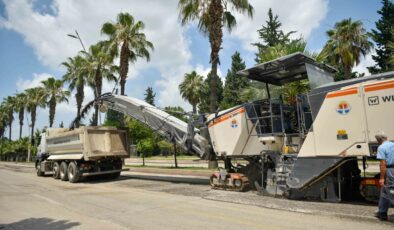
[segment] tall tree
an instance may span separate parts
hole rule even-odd
[[[85,94],[84,93],[84,87],[87,83],[87,76],[83,71],[82,67],[87,64],[83,64],[86,60],[79,55],[77,56],[72,58],[68,58],[66,62],[64,62],[61,64],[67,68],[66,73],[63,77],[64,81],[69,83],[69,90],[71,91],[76,90],[75,97],[77,108],[77,116],[79,116],[80,115],[83,102]],[[77,122],[76,126],[78,127],[79,126],[79,122]]]
[[[197,112],[197,106],[200,101],[203,88],[203,77],[197,74],[195,70],[190,73],[186,73],[184,77],[184,80],[180,83],[179,88],[180,93],[183,99],[188,101],[192,106],[193,110],[193,113],[196,114]]]
[[[350,18],[336,23],[334,28],[326,32],[329,38],[323,49],[322,53],[330,64],[339,68],[343,70],[345,79],[351,78],[352,74],[352,68],[360,62],[360,57],[365,55],[370,52],[373,45],[368,39],[368,35],[365,30],[361,21],[354,21]]]
[[[237,50],[232,57],[231,69],[229,69],[226,78],[223,93],[223,100],[221,104],[221,109],[226,109],[240,104],[245,102],[241,100],[241,94],[242,90],[248,86],[249,82],[247,78],[237,75],[237,72],[246,68],[245,62],[242,59],[239,52]]]
[[[120,54],[120,62],[119,66],[120,70],[120,77],[121,95],[125,95],[125,86],[128,72],[129,68],[129,63],[133,63],[139,58],[145,58],[148,62],[150,59],[150,55],[149,51],[155,49],[152,43],[146,39],[146,35],[142,31],[145,26],[143,22],[139,21],[135,22],[133,16],[128,13],[119,13],[117,17],[117,21],[115,23],[109,22],[103,24],[101,31],[104,34],[108,35],[110,39],[110,51],[118,51],[119,48],[121,52],[115,52],[115,54]]]
[[[156,93],[154,93],[152,87],[149,87],[146,89],[146,93],[144,94],[145,96],[145,100],[144,98],[145,102],[146,102],[154,106],[155,106],[154,100],[155,100]]]
[[[3,103],[4,103],[3,105],[6,111],[8,117],[7,122],[8,120],[7,126],[8,124],[9,134],[9,140],[11,140],[12,134],[12,124],[14,120],[14,115],[13,115],[15,111],[16,103],[16,98],[13,96],[7,96],[7,97]]]
[[[46,105],[46,93],[44,88],[40,87],[35,87],[37,88],[30,88],[25,91],[27,96],[29,99],[27,103],[27,111],[30,112],[31,118],[31,143],[34,144],[34,131],[36,119],[37,111],[38,106],[39,107],[43,107],[43,109]]]
[[[82,56],[85,60],[82,67],[82,72],[88,79],[88,85],[93,89],[95,98],[99,97],[102,93],[102,89],[103,79],[107,79],[109,81],[116,81],[115,73],[119,70],[112,63],[113,56],[108,51],[109,42],[102,41],[89,47],[89,52],[82,52]],[[93,116],[93,120],[92,125],[97,126],[98,124],[98,114],[99,112],[97,104],[95,107],[95,112]]]
[[[216,90],[217,94],[217,104],[220,105],[223,99],[223,83],[220,77],[216,76],[212,75],[214,74],[209,73],[207,77],[204,81],[204,82],[200,99],[200,102],[198,106],[200,114],[201,113],[208,113],[211,111],[210,108],[210,83],[212,82],[212,78],[216,78],[214,80],[217,84]]]
[[[377,12],[382,16],[375,24],[377,29],[372,29],[370,34],[377,46],[376,49],[376,55],[372,55],[372,59],[376,62],[376,66],[368,67],[369,72],[374,73],[378,73],[390,71],[394,70],[394,63],[389,60],[393,59],[394,53],[394,45],[389,45],[394,43],[394,3],[390,0],[382,0],[382,8]]]
[[[297,31],[291,31],[286,33],[281,30],[282,23],[279,20],[278,15],[273,15],[271,7],[268,12],[268,20],[267,20],[265,25],[264,26],[263,24],[261,29],[257,30],[259,37],[263,42],[263,43],[260,42],[252,44],[258,48],[258,53],[256,53],[256,57],[255,61],[258,63],[262,62],[260,55],[265,52],[265,51],[268,47],[272,47],[277,45],[280,44],[284,44],[290,42],[290,35],[291,35]]]
[[[219,52],[221,48],[223,37],[223,26],[227,28],[231,33],[231,29],[235,27],[236,23],[236,20],[231,11],[235,11],[239,13],[247,13],[249,17],[253,17],[253,7],[250,5],[248,0],[179,0],[180,16],[182,25],[184,25],[192,21],[198,21],[198,27],[200,31],[204,33],[204,35],[208,35],[211,51],[210,58],[212,78],[210,78],[209,87],[210,92],[209,97],[210,102],[209,105],[210,112],[214,112],[217,110],[218,102],[218,84],[217,68],[220,63],[219,56]]]
[[[23,138],[22,137],[22,130],[24,123],[24,115],[27,104],[28,98],[27,98],[25,93],[20,93],[16,95],[16,101],[15,108],[18,113],[19,119],[20,130],[19,131],[19,139]]]
[[[6,108],[5,109],[4,104],[1,104],[0,107],[0,139],[1,143],[4,137],[5,130],[8,122],[8,114]]]
[[[70,92],[66,90],[63,89],[64,82],[62,80],[58,80],[52,77],[48,78],[48,79],[41,82],[43,84],[46,95],[45,94],[46,100],[46,102],[49,107],[49,127],[52,127],[53,125],[54,120],[55,116],[57,103],[66,102],[64,101],[68,102],[68,97],[70,96]]]

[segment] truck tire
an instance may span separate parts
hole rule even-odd
[[[54,162],[53,167],[53,178],[56,179],[60,179],[60,166],[58,162]]]
[[[75,162],[70,162],[68,166],[68,176],[69,182],[74,183],[80,182],[79,181],[81,177],[81,175],[79,171],[78,167]]]
[[[41,177],[45,175],[45,172],[42,172],[41,169],[41,162],[36,162],[36,172],[37,176]]]
[[[67,163],[63,161],[60,165],[60,179],[63,181],[67,181],[68,179],[68,167]]]

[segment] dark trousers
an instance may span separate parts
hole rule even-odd
[[[389,194],[389,188],[393,188],[394,186],[394,168],[387,168],[386,173],[385,186],[381,188],[381,190],[379,202],[379,212],[382,213],[387,213],[390,206],[393,201],[390,200],[390,198],[392,199],[393,195],[391,194]]]

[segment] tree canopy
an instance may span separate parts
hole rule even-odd
[[[249,81],[247,78],[237,75],[237,72],[246,68],[245,62],[242,59],[239,52],[237,51],[233,54],[232,59],[231,68],[229,69],[225,79],[225,83],[223,91],[223,99],[220,108],[225,109],[244,103],[245,101],[242,100],[241,95],[242,91],[249,85]]]
[[[342,70],[344,74],[344,78],[347,79],[351,78],[352,74],[352,70],[353,66],[359,64],[361,56],[365,56],[373,48],[373,44],[369,41],[368,36],[363,26],[362,22],[358,20],[354,21],[350,18],[348,18],[336,23],[333,29],[329,30],[326,32],[329,39],[323,48],[322,53],[328,63]]]
[[[392,1],[388,0],[382,0],[382,8],[378,12],[381,16],[379,20],[375,23],[376,29],[372,29],[370,35],[373,40],[376,44],[376,54],[372,55],[372,59],[376,62],[375,66],[368,67],[368,70],[372,73],[378,73],[390,71],[394,71],[394,5]]]
[[[145,102],[146,102],[154,106],[155,106],[154,100],[155,100],[156,93],[154,93],[152,87],[148,87],[146,90],[144,96],[145,94],[145,100],[144,98]]]
[[[258,30],[257,31],[262,42],[253,43],[253,45],[257,47],[258,48],[258,52],[256,54],[256,60],[255,58],[256,63],[262,63],[261,55],[264,54],[264,53],[267,48],[275,46],[279,44],[284,44],[289,42],[290,40],[290,36],[296,32],[297,31],[291,31],[286,33],[282,30],[281,29],[282,24],[279,20],[278,14],[274,16],[271,8],[269,8],[268,15],[268,20],[267,20],[265,25],[262,25],[262,28]]]

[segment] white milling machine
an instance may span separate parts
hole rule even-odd
[[[364,172],[366,167],[366,159],[376,157],[377,143],[373,135],[382,130],[390,139],[394,141],[394,124],[392,120],[394,112],[394,72],[337,82],[333,82],[332,75],[336,70],[300,53],[296,53],[238,72],[241,76],[268,84],[280,86],[308,78],[311,90],[307,95],[298,95],[296,105],[286,105],[281,98],[275,99],[269,98],[244,104],[218,113],[200,117],[200,129],[193,128],[196,122],[186,123],[142,101],[130,97],[107,94],[96,100],[104,110],[111,108],[137,119],[190,151],[197,153],[200,157],[222,159],[225,164],[225,169],[213,174],[211,178],[211,187],[238,191],[242,191],[249,187],[255,187],[264,194],[284,196],[293,199],[317,199],[336,202],[341,200],[366,198],[370,200],[375,199],[378,194],[377,179],[363,177],[357,161],[362,160]],[[241,160],[247,164],[233,166],[231,160]]]

